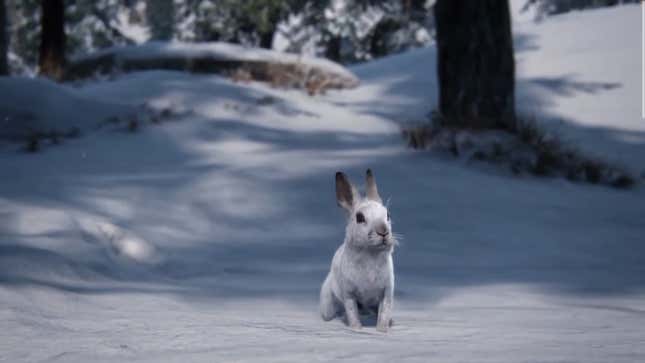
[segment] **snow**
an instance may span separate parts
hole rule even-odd
[[[518,87],[518,102],[527,113],[533,113],[544,118],[551,118],[551,124],[572,143],[591,153],[632,166],[640,172],[645,170],[645,163],[640,156],[645,150],[645,123],[641,117],[641,24],[639,4],[563,14],[538,23],[522,22],[515,24],[517,72],[520,76]],[[590,145],[586,140],[594,140]],[[558,124],[563,119],[563,125]]]
[[[150,39],[150,32],[148,27],[143,24],[139,23],[134,23],[129,20],[131,15],[125,8],[121,8],[116,14],[116,18],[113,25],[127,38],[135,42],[133,43],[140,44],[145,42]],[[144,11],[141,9],[136,9],[140,14]],[[140,3],[136,6],[143,5],[143,3]]]
[[[99,120],[85,113],[83,104],[100,103],[111,111],[142,104],[176,110],[174,118],[131,134],[106,127],[32,155],[5,149],[0,154],[0,361],[107,361],[172,362],[331,361],[636,362],[645,360],[645,255],[644,236],[645,190],[642,186],[626,191],[553,179],[517,178],[405,148],[398,132],[400,122],[421,118],[436,101],[433,46],[352,68],[361,79],[360,87],[312,97],[296,90],[277,90],[260,83],[236,84],[218,76],[152,71],[127,74],[110,81],[88,83],[76,88],[45,83],[36,88],[56,87],[59,101],[24,108],[64,119]],[[616,23],[630,30],[636,6],[625,6],[554,17],[539,23],[515,24],[537,49],[518,49],[518,106],[545,116],[545,121],[564,119],[559,129],[604,155],[613,155],[639,169],[644,125],[631,117],[639,90],[632,86],[640,67],[616,54],[638,55],[631,42],[639,36],[616,29]],[[374,170],[381,194],[389,203],[394,231],[404,236],[394,256],[396,279],[394,326],[388,334],[380,334],[371,325],[356,333],[337,321],[324,323],[317,314],[318,290],[344,232],[343,216],[334,199],[334,172],[343,169],[358,183],[368,166]],[[570,74],[570,64],[578,70],[563,81],[621,83],[620,87],[589,92],[575,88],[562,92],[537,79]],[[589,32],[609,35],[590,49],[584,44]],[[612,59],[626,69],[593,68]]]
[[[61,132],[66,132],[75,128],[82,130],[98,126],[99,122],[104,121],[110,117],[117,117],[132,111],[133,107],[122,105],[107,104],[97,99],[88,98],[75,90],[44,79],[33,79],[21,77],[0,77],[0,89],[3,95],[0,99],[0,138],[17,138],[34,131],[47,132],[53,130]],[[34,107],[34,102],[38,103],[38,107]]]

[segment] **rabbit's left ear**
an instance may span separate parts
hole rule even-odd
[[[367,199],[368,199],[382,203],[382,201],[378,193],[378,191],[374,176],[373,175],[371,169],[368,169],[366,173],[366,193]]]
[[[345,209],[346,211],[351,212],[354,205],[357,201],[358,194],[353,186],[345,174],[341,172],[337,172],[335,177],[336,181],[336,194],[338,205]]]

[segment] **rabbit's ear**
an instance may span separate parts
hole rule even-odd
[[[373,175],[371,169],[368,169],[366,173],[366,195],[368,199],[382,203],[382,201],[378,193],[378,191],[374,176]]]
[[[336,196],[339,207],[340,206],[348,211],[351,211],[354,204],[357,200],[357,194],[354,187],[349,181],[346,175],[341,172],[337,172],[335,177],[336,181]]]

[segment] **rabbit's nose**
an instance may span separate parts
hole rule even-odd
[[[386,237],[389,233],[388,227],[383,224],[380,225],[375,228],[375,231],[378,235],[382,237]]]

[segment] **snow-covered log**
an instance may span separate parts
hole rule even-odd
[[[70,80],[86,78],[98,75],[107,75],[116,73],[155,69],[181,70],[198,73],[212,73],[233,76],[243,73],[248,75],[249,80],[268,82],[274,85],[292,88],[305,88],[314,93],[328,89],[355,88],[359,83],[358,78],[344,67],[328,60],[279,52],[265,49],[244,47],[232,44],[219,42],[203,43],[150,42],[145,44],[134,46],[112,47],[96,53],[71,60],[66,72],[65,79]]]

